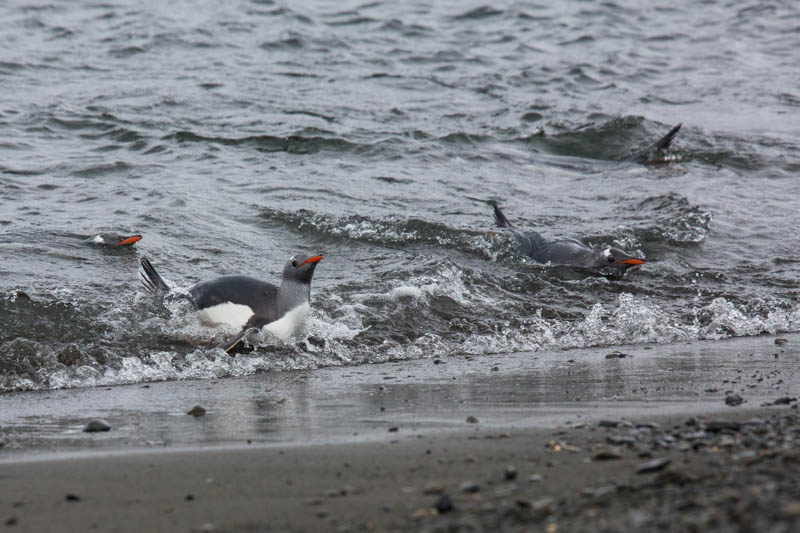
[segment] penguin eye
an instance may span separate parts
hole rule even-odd
[[[297,267],[298,262],[297,261],[296,259],[292,258],[291,263],[293,267]]]
[[[615,260],[613,256],[614,255],[609,254],[607,258],[609,263],[613,263]]]

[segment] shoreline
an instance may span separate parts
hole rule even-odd
[[[585,416],[603,417],[606,411],[628,416],[655,411],[659,413],[726,410],[725,397],[729,392],[741,395],[746,408],[800,393],[800,334],[784,334],[787,344],[775,345],[775,336],[747,337],[722,340],[579,349],[414,360],[368,365],[331,367],[316,370],[262,373],[247,377],[142,383],[105,387],[0,393],[0,462],[43,454],[165,448],[225,447],[235,445],[284,445],[288,443],[344,443],[383,440],[390,426],[404,432],[460,431],[481,428],[549,428],[578,421]],[[92,418],[105,419],[112,427],[110,432],[88,434],[81,431]],[[185,414],[197,404],[206,410],[205,416],[194,418]],[[471,415],[480,421],[475,426],[464,422]]]
[[[214,380],[158,383],[2,395],[0,469],[0,523],[15,531],[81,530],[286,531],[432,531],[436,530],[571,531],[628,529],[633,531],[716,530],[790,530],[800,524],[800,420],[797,401],[800,367],[800,335],[791,334],[779,347],[770,336],[682,344],[621,347],[630,357],[620,357],[610,348],[455,358],[439,363],[423,360]],[[105,433],[83,433],[83,425],[93,417],[105,418],[113,428]],[[636,467],[656,459],[670,460],[662,470],[637,475]],[[185,414],[195,404],[203,405],[207,414],[197,418]],[[743,396],[743,405],[725,404],[726,392]],[[764,406],[782,397],[784,404]]]

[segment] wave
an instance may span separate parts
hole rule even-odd
[[[296,154],[307,154],[323,151],[346,152],[352,151],[362,146],[339,138],[319,135],[309,136],[294,134],[286,136],[257,135],[234,138],[201,135],[188,131],[179,131],[163,137],[162,141],[174,141],[180,143],[186,142],[216,144],[231,146],[249,146],[263,152],[286,152]]]
[[[471,354],[501,354],[539,350],[658,343],[779,333],[800,330],[800,308],[794,305],[737,304],[720,296],[707,302],[697,296],[689,308],[676,310],[665,307],[658,299],[622,291],[611,302],[590,304],[571,314],[548,305],[534,304],[501,277],[446,261],[426,263],[412,270],[409,276],[380,283],[372,281],[315,296],[308,337],[292,345],[266,339],[251,352],[231,358],[219,347],[236,332],[228,328],[203,326],[187,301],[178,299],[160,306],[141,295],[118,307],[101,308],[73,299],[34,300],[19,292],[0,299],[0,313],[4,334],[0,344],[1,391],[106,385],[158,380],[238,376],[259,372],[306,369],[345,364],[354,365],[415,358],[452,357]],[[598,277],[581,282],[584,291],[610,284]]]

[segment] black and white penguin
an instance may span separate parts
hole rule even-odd
[[[310,291],[313,274],[318,262],[322,260],[322,255],[305,256],[297,254],[288,260],[283,270],[281,282],[279,286],[247,276],[235,275],[224,276],[195,284],[189,290],[190,299],[198,309],[201,320],[209,324],[228,324],[243,331],[225,348],[228,353],[240,343],[252,329],[262,330],[284,340],[292,338],[304,331],[307,318],[310,312]],[[146,257],[141,257],[139,274],[144,287],[153,294],[163,294],[171,289]]]
[[[634,257],[617,248],[608,247],[598,250],[592,248],[576,240],[570,239],[548,240],[535,231],[524,231],[513,227],[497,204],[492,203],[494,210],[494,217],[497,227],[502,228],[511,234],[519,244],[521,253],[542,264],[575,266],[597,270],[610,268],[622,270],[645,263],[644,259]]]

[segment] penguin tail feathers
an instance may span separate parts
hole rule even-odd
[[[146,256],[142,256],[140,262],[139,277],[145,289],[152,294],[164,293],[170,291],[169,287],[164,280],[155,269]]]
[[[505,228],[509,228],[513,227],[509,220],[506,217],[496,202],[490,200],[489,204],[493,206],[494,212],[494,219],[497,227]]]

